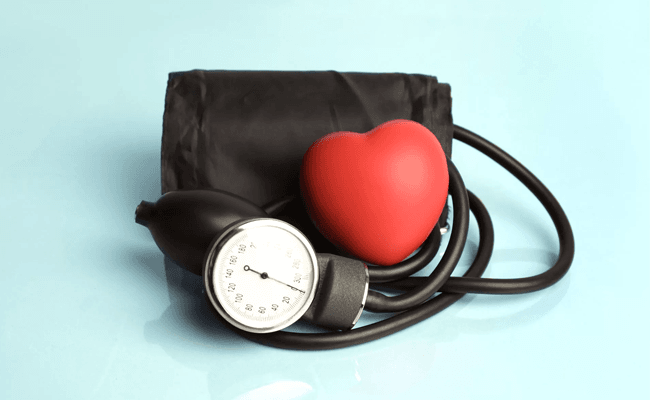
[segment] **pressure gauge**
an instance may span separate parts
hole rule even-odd
[[[313,302],[319,278],[319,270],[316,255],[307,238],[293,226],[280,220],[267,218],[245,220],[231,226],[213,242],[206,256],[203,275],[206,289],[210,302],[223,318],[237,328],[254,333],[267,333],[277,331],[290,325],[302,317]]]

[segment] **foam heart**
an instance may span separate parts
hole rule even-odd
[[[393,120],[382,124],[364,134],[352,132],[334,132],[323,137],[312,144],[303,157],[300,176],[301,191],[309,215],[320,232],[334,244],[360,259],[372,264],[383,265],[392,265],[405,259],[423,243],[437,222],[446,202],[448,190],[448,173],[445,153],[434,134],[421,124],[406,120]]]

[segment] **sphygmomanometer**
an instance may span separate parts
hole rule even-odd
[[[467,293],[508,294],[532,292],[552,285],[566,274],[574,257],[574,238],[566,215],[550,191],[526,168],[501,149],[473,132],[451,123],[448,89],[429,76],[396,74],[343,74],[335,72],[262,72],[194,71],[169,75],[163,135],[173,136],[172,145],[163,139],[163,178],[172,188],[154,203],[144,201],[136,208],[136,222],[148,227],[160,250],[179,265],[203,277],[205,297],[217,317],[242,336],[267,345],[295,349],[332,349],[368,342],[409,327],[445,309]],[[466,187],[449,154],[452,137],[482,152],[511,173],[535,195],[551,217],[559,237],[559,255],[553,267],[538,275],[519,279],[482,279],[494,246],[493,226],[486,208]],[[468,234],[471,210],[478,224],[480,240],[474,260],[464,276],[451,276],[460,259]],[[411,276],[426,267],[438,253],[443,231],[450,237],[443,256],[428,277]],[[300,319],[324,328],[324,332],[306,333],[283,331]],[[394,314],[378,322],[354,328],[363,311]],[[275,184],[267,187],[260,181],[274,173]],[[360,103],[363,110],[357,117],[361,125],[353,119]],[[384,89],[385,101],[373,94]],[[311,132],[306,139],[299,132]]]

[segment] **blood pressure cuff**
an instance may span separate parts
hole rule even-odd
[[[241,196],[260,206],[289,195],[299,196],[299,171],[304,153],[315,140],[334,131],[366,132],[384,122],[394,119],[407,119],[421,123],[435,134],[447,156],[451,158],[451,145],[453,133],[450,86],[438,82],[435,77],[416,74],[382,73],[342,73],[334,71],[303,72],[257,71],[193,71],[169,73],[163,122],[162,155],[162,192],[191,189],[221,189]],[[296,226],[308,237],[318,252],[341,254],[317,232],[306,213],[301,201],[293,201],[277,217]],[[445,206],[440,223],[445,226],[448,211]]]

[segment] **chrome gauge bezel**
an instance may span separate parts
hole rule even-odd
[[[286,328],[301,318],[313,303],[318,285],[319,279],[319,269],[315,252],[310,242],[298,229],[283,221],[271,218],[258,218],[242,221],[234,224],[223,232],[220,236],[213,241],[205,258],[203,269],[204,284],[209,301],[221,316],[230,324],[242,330],[253,333],[271,333]],[[306,249],[312,265],[311,271],[313,279],[306,295],[307,299],[303,305],[292,314],[270,326],[263,328],[253,327],[239,321],[229,314],[221,304],[214,287],[214,274],[220,260],[220,251],[237,235],[242,232],[262,227],[282,229],[295,237]]]

